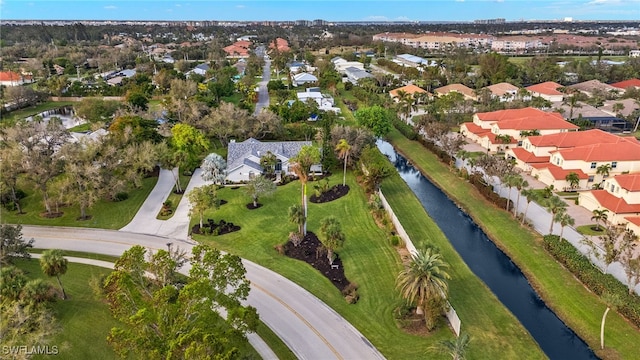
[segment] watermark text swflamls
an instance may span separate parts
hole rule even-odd
[[[10,346],[5,345],[0,347],[0,351],[2,354],[9,355],[58,355],[59,351],[58,346],[54,345],[54,346],[45,345],[31,346],[22,345]]]

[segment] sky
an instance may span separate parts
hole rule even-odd
[[[190,0],[186,1],[150,0],[0,0],[0,19],[7,20],[222,20],[239,21],[282,20],[306,20],[321,19],[329,21],[472,21],[478,19],[504,18],[508,21],[523,20],[555,20],[570,17],[576,20],[640,20],[640,0],[372,0],[283,0],[279,1],[263,0]]]

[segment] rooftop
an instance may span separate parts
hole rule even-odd
[[[428,93],[427,91],[415,85],[411,84],[405,86],[391,90],[389,92],[391,96],[392,97],[396,97],[400,91],[403,91],[411,95],[415,93]]]
[[[616,197],[605,190],[594,190],[590,192],[596,199],[601,206],[617,214],[622,213],[640,213],[640,204],[631,204],[627,203],[624,199]]]
[[[620,137],[618,142],[605,144],[600,143],[558,150],[553,153],[558,152],[566,160],[580,160],[588,162],[607,161],[640,161],[640,143],[634,139]]]
[[[592,130],[567,132],[547,135],[529,136],[528,138],[532,145],[539,147],[548,147],[552,146],[558,148],[568,148],[598,143],[615,143],[619,141],[619,137],[610,133],[597,129],[590,129]]]
[[[640,79],[634,78],[635,79],[631,79],[623,81],[610,84],[612,86],[617,88],[624,89],[631,87],[633,87],[640,88]]]
[[[640,173],[632,173],[630,174],[624,174],[615,176],[614,179],[622,188],[632,192],[636,192],[640,191]]]
[[[557,83],[549,81],[550,82],[545,82],[527,87],[526,89],[531,92],[534,92],[546,95],[562,95],[563,93],[557,90],[563,86]]]

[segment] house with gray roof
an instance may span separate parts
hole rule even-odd
[[[369,78],[373,78],[374,76],[366,71],[359,68],[353,67],[347,67],[345,70],[345,74],[348,81],[354,84],[358,84],[358,81],[362,79]]]
[[[283,171],[287,175],[293,174],[289,167],[289,160],[297,155],[303,146],[308,145],[312,145],[312,141],[293,141],[271,142],[262,142],[253,138],[250,138],[242,142],[231,141],[228,146],[227,165],[227,175],[226,180],[230,182],[240,182],[247,181],[256,176],[261,175],[264,171],[260,164],[260,158],[270,152],[276,156],[277,162],[275,166],[276,175]],[[321,167],[315,164],[312,168],[312,172],[321,171]]]

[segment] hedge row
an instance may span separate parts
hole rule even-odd
[[[630,294],[627,287],[611,275],[603,273],[591,263],[589,259],[579,252],[574,246],[564,239],[559,239],[558,235],[547,235],[543,237],[545,249],[552,255],[570,271],[589,289],[597,295],[608,293],[618,297],[621,303],[618,308],[618,312],[637,326],[640,326],[640,297],[635,293]]]
[[[418,136],[418,135],[414,128],[410,125],[396,117],[392,117],[392,123],[395,128],[402,134],[407,138],[410,140],[416,140]]]

